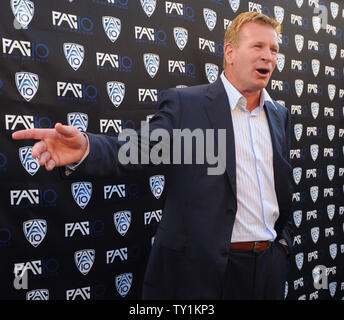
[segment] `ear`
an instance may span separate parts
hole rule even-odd
[[[233,63],[233,52],[234,47],[231,43],[227,43],[224,47],[224,59],[226,60],[226,64],[229,65]]]

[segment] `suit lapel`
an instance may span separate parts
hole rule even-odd
[[[281,150],[280,139],[278,139],[279,133],[283,125],[281,122],[279,114],[275,106],[271,102],[267,101],[266,101],[264,108],[267,116],[270,132],[273,147],[273,151],[275,155],[277,152],[280,156],[281,154]]]
[[[280,181],[279,180],[279,173],[278,168],[280,167],[280,163],[282,155],[281,144],[280,139],[278,139],[279,132],[283,126],[280,120],[278,112],[275,106],[271,102],[267,101],[264,106],[265,111],[267,116],[272,144],[273,152],[273,164],[275,184],[275,188],[276,192],[277,192]]]
[[[218,80],[209,86],[206,96],[207,97],[205,107],[206,111],[211,123],[213,129],[226,129],[226,170],[233,192],[236,197],[236,171],[235,148],[234,133],[230,108],[227,95],[220,77],[219,76]]]

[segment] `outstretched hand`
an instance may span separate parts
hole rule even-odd
[[[35,143],[32,149],[32,158],[39,158],[39,163],[42,167],[44,165],[48,171],[52,171],[55,167],[67,165],[81,160],[87,150],[88,144],[87,138],[76,127],[63,125],[60,123],[56,123],[55,128],[51,129],[30,129],[17,131],[12,134],[12,138],[16,140],[25,139],[31,139],[40,140],[39,142]]]

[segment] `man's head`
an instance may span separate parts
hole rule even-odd
[[[259,90],[266,86],[275,67],[276,63],[276,56],[279,50],[278,41],[278,36],[282,27],[279,22],[262,14],[255,12],[245,12],[236,17],[226,31],[224,42],[224,68],[227,78],[240,90],[246,90],[250,91]]]

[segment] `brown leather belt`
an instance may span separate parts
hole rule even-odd
[[[270,247],[271,246],[271,242],[269,241],[255,241],[251,242],[238,242],[232,243],[230,244],[230,248],[234,250],[244,250],[256,252],[260,252],[264,251]]]

